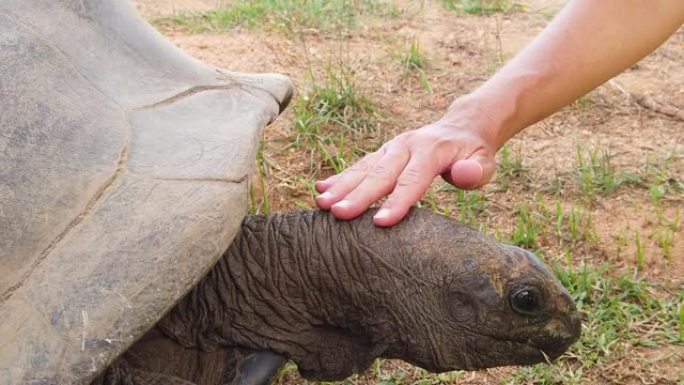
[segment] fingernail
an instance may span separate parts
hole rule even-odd
[[[348,200],[342,200],[332,205],[333,208],[344,209],[345,209],[351,206],[352,204],[352,202]]]
[[[317,200],[326,200],[332,198],[333,194],[330,192],[324,192],[316,197]]]
[[[382,209],[378,210],[374,216],[374,219],[384,219],[390,216],[391,213],[389,209],[385,208],[380,208]]]
[[[473,188],[479,185],[481,181],[484,174],[484,170],[482,165],[478,162],[475,162],[479,169],[479,176],[477,179],[477,181],[474,181],[469,187],[469,188]]]

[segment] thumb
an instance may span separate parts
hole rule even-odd
[[[476,189],[483,186],[489,182],[493,176],[496,166],[493,157],[474,153],[471,157],[456,161],[451,167],[450,172],[446,172],[445,179],[451,184],[459,188],[466,190]]]

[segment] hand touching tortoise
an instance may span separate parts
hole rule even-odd
[[[387,196],[373,220],[378,226],[391,226],[399,222],[426,191],[434,178],[439,175],[454,186],[465,189],[477,188],[489,182],[495,171],[494,155],[506,141],[526,127],[546,117],[617,74],[645,56],[661,44],[684,23],[684,2],[677,0],[640,1],[634,0],[575,0],[570,2],[534,41],[490,79],[473,92],[456,100],[441,119],[424,127],[401,134],[341,173],[316,183],[316,188],[321,193],[316,201],[320,209],[329,210],[340,219],[354,218],[364,212],[371,204]]]

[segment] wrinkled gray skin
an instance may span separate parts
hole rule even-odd
[[[337,220],[327,213],[316,211],[246,217],[241,232],[216,266],[158,325],[111,367],[100,383],[156,383],[171,383],[174,377],[198,384],[218,384],[233,375],[235,345],[250,350],[275,352],[296,362],[301,374],[308,379],[335,380],[366,370],[376,357],[399,358],[434,372],[462,369],[469,370],[507,365],[527,365],[544,361],[543,350],[552,360],[563,353],[580,335],[580,322],[573,302],[556,278],[529,252],[494,241],[452,219],[415,208],[402,223],[388,230],[373,226],[370,212],[358,219],[346,222]],[[536,289],[540,295],[539,305],[524,314],[515,310],[511,298],[517,292]]]

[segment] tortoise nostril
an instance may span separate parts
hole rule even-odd
[[[567,315],[564,320],[565,326],[569,333],[573,336],[575,340],[578,339],[581,333],[581,318],[576,306],[569,293],[565,292],[562,293],[566,304],[565,311]]]
[[[545,327],[545,332],[537,338],[535,338],[530,341],[533,345],[542,350],[553,360],[560,356],[575,342],[579,339],[581,331],[581,322],[577,313],[571,313],[568,315],[554,318],[547,323]]]
[[[575,312],[572,312],[567,322],[568,326],[568,330],[570,331],[572,338],[572,342],[576,341],[580,337],[581,333],[581,320],[579,314]]]

